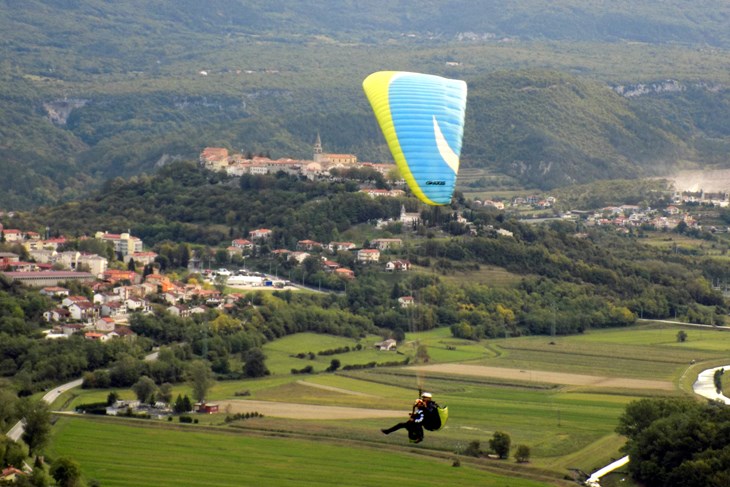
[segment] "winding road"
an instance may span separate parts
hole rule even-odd
[[[49,404],[51,404],[63,393],[82,384],[83,380],[82,379],[78,379],[71,382],[56,387],[42,397],[42,400]],[[21,437],[24,431],[24,421],[20,420],[10,429],[7,435],[12,440],[17,442]]]

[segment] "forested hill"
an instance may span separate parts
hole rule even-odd
[[[103,55],[110,61],[139,60],[146,55],[174,54],[183,43],[193,47],[206,36],[233,35],[261,35],[290,40],[315,35],[376,43],[403,36],[411,36],[431,40],[448,40],[456,38],[510,38],[611,42],[619,40],[659,43],[705,44],[730,47],[730,5],[721,0],[686,2],[679,0],[651,2],[580,0],[519,0],[505,3],[497,0],[371,0],[364,2],[353,0],[309,0],[303,3],[284,0],[174,0],[109,2],[102,0],[29,0],[18,2],[6,0],[0,3],[4,12],[3,31],[7,36],[4,42],[12,48],[20,48],[22,44],[33,44],[54,49],[85,47],[85,56]],[[122,38],[138,44],[136,50],[115,42]],[[12,32],[7,24],[24,26],[21,31]]]
[[[81,197],[110,178],[150,172],[171,159],[194,159],[205,146],[224,146],[237,151],[269,152],[273,157],[309,158],[314,137],[320,131],[326,151],[353,153],[362,161],[383,161],[390,157],[361,89],[362,78],[379,69],[422,71],[466,80],[470,87],[463,164],[509,175],[525,186],[547,188],[571,183],[652,174],[685,159],[697,164],[725,164],[730,144],[730,101],[727,72],[730,5],[720,1],[689,4],[676,0],[641,6],[633,2],[517,1],[505,8],[502,2],[379,0],[368,2],[311,0],[307,2],[210,0],[173,0],[116,2],[52,0],[0,1],[0,171],[0,204],[1,210],[24,209]],[[612,94],[607,87],[678,78],[676,91],[645,90],[646,96],[627,98]]]

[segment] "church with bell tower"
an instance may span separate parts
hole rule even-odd
[[[357,163],[357,157],[352,154],[343,154],[325,153],[323,150],[320,134],[318,130],[313,149],[313,162],[322,163],[333,165],[349,165]]]

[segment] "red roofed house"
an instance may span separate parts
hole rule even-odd
[[[97,332],[86,332],[85,334],[85,338],[91,340],[103,341],[107,341],[109,338],[106,334]]]
[[[351,242],[329,242],[328,249],[333,252],[351,250],[357,247],[356,246],[355,243]]]
[[[312,240],[300,240],[297,244],[297,250],[306,250],[311,251],[316,249],[320,249],[324,246],[320,243]]]
[[[404,296],[398,298],[398,301],[401,308],[406,308],[412,306],[415,302],[413,297],[411,296]]]
[[[44,240],[43,243],[43,248],[55,250],[57,250],[59,246],[60,246],[64,244],[68,242],[67,241],[65,237],[57,237],[59,238],[55,238]]]
[[[18,469],[12,466],[7,467],[2,469],[0,476],[0,481],[4,483],[14,483],[19,476],[26,476],[27,474],[21,470]]]
[[[114,331],[115,327],[115,321],[110,317],[102,317],[95,321],[94,326],[95,330],[101,332],[109,332]]]
[[[243,249],[251,249],[253,248],[253,244],[250,240],[244,239],[234,239],[232,242],[231,246],[236,248]]]
[[[331,272],[341,267],[337,262],[325,259],[324,261],[323,259],[323,265],[326,271]]]
[[[334,273],[338,276],[345,279],[354,279],[355,275],[353,271],[349,269],[343,268],[337,268],[339,269],[335,269]]]
[[[7,243],[20,242],[24,239],[24,235],[20,230],[16,229],[3,229],[2,232],[4,237],[4,241]]]
[[[63,297],[68,297],[70,293],[68,289],[62,287],[54,286],[48,286],[50,287],[45,287],[41,289],[40,293],[47,296],[56,298]]]
[[[154,273],[147,276],[145,282],[150,283],[156,284],[162,293],[168,292],[174,289],[175,287],[168,277],[163,275]]]
[[[254,239],[252,240],[261,239],[266,239],[270,238],[273,232],[270,229],[262,228],[260,229],[253,230],[249,232],[249,238]]]
[[[195,403],[195,411],[199,413],[210,414],[219,412],[219,407],[217,404],[199,403]]]
[[[141,278],[136,272],[128,270],[123,270],[107,269],[103,274],[102,279],[112,282],[127,281],[134,284],[139,283]]]
[[[227,149],[215,147],[206,147],[200,155],[199,162],[205,169],[217,171],[225,169],[229,164],[229,153]]]
[[[84,302],[90,303],[90,300],[84,296],[78,295],[72,295],[74,296],[69,296],[65,298],[61,301],[63,306],[68,307],[72,305],[72,304]]]

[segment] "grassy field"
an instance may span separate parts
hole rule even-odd
[[[64,419],[58,423],[49,455],[67,454],[79,459],[88,478],[97,478],[105,485],[123,485],[132,465],[138,463],[154,485],[192,485],[161,480],[193,465],[209,467],[236,482],[234,465],[260,465],[250,485],[283,485],[287,479],[297,485],[365,485],[400,485],[408,480],[397,475],[370,472],[347,483],[336,482],[366,468],[357,463],[379,465],[394,462],[394,469],[415,472],[414,459],[426,462],[436,482],[462,486],[474,481],[466,469],[452,469],[449,459],[477,440],[485,451],[495,430],[509,433],[513,447],[523,444],[531,448],[531,460],[525,467],[510,460],[475,467],[501,470],[512,476],[551,472],[553,486],[574,467],[589,473],[621,456],[622,438],[613,433],[619,416],[630,401],[652,395],[680,395],[688,392],[699,370],[728,360],[730,333],[662,324],[645,324],[624,329],[592,330],[582,335],[563,337],[523,337],[474,342],[452,338],[447,328],[410,334],[397,352],[376,352],[372,346],[381,337],[371,336],[360,340],[303,333],[266,344],[267,364],[273,374],[257,380],[218,382],[209,393],[209,401],[264,401],[335,406],[402,411],[404,419],[419,386],[433,392],[438,403],[450,406],[449,423],[440,432],[428,432],[424,443],[410,446],[404,434],[382,435],[379,430],[397,420],[367,417],[357,420],[331,419],[301,420],[271,416],[226,423],[225,414],[198,416],[199,424],[186,426],[162,421],[140,421],[122,425],[106,420],[90,428],[85,421]],[[334,357],[344,364],[382,363],[414,356],[415,348],[426,345],[430,364],[453,363],[519,369],[525,373],[521,380],[424,373],[409,367],[377,367],[333,373],[293,374],[289,372],[311,363],[316,371],[324,370]],[[571,386],[530,380],[532,370],[663,381],[677,385],[674,390],[640,390],[601,386]],[[76,391],[69,405],[106,399],[107,391]],[[323,356],[316,352],[361,344],[362,350]],[[159,448],[163,440],[195,453],[195,462],[172,448]],[[130,441],[131,461],[117,451],[116,444]],[[316,447],[303,456],[305,441],[315,441]],[[314,360],[295,358],[300,352],[314,352]],[[318,478],[320,470],[339,472],[331,478]],[[684,343],[678,342],[675,335],[683,328],[688,336]],[[496,481],[479,485],[533,485]],[[191,394],[189,387],[181,384],[174,393]],[[112,456],[100,454],[107,445],[115,445]],[[228,485],[226,479],[213,479],[212,485]],[[440,461],[424,460],[422,455],[435,455]],[[332,460],[334,450],[342,453],[342,459]],[[126,398],[133,398],[131,391],[118,391]],[[124,428],[123,434],[110,428]]]
[[[509,272],[502,268],[489,266],[480,266],[479,270],[460,269],[458,274],[439,274],[441,280],[458,284],[466,281],[474,283],[480,283],[487,284],[494,287],[515,287],[522,280],[531,276],[527,275],[522,275]]]
[[[82,464],[87,478],[98,480],[104,487],[214,485],[218,487],[248,485],[273,486],[401,486],[415,482],[427,486],[487,486],[538,487],[550,484],[491,473],[478,465],[472,467],[465,462],[459,469],[452,466],[454,458],[420,455],[359,443],[320,441],[311,438],[287,438],[265,437],[192,427],[188,428],[163,428],[140,424],[71,418],[64,418],[55,425],[53,446],[48,453],[53,456],[70,454]]]

